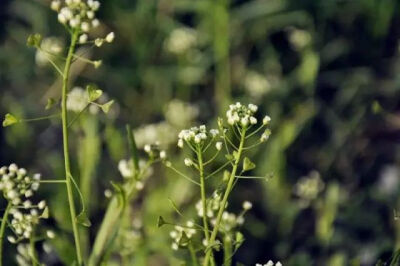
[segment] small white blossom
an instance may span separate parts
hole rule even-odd
[[[107,41],[105,42],[112,43],[115,37],[115,36],[114,32],[110,32],[106,37],[105,39]]]
[[[46,234],[49,239],[54,239],[55,238],[55,234],[54,231],[50,230],[48,230],[47,229]]]
[[[244,201],[246,202],[243,202],[243,209],[246,210],[250,210],[252,207],[252,203],[248,201]]]
[[[193,161],[189,158],[185,158],[184,160],[184,164],[189,167],[193,165]]]
[[[271,119],[267,114],[263,119],[263,124],[265,125],[270,124],[268,123],[272,120]]]
[[[219,152],[221,150],[223,145],[222,142],[217,142],[216,144],[216,148]]]

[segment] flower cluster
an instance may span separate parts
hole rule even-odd
[[[249,104],[248,106],[244,105],[243,105],[239,102],[235,103],[237,104],[230,104],[229,109],[226,114],[228,122],[228,124],[233,125],[238,125],[242,127],[246,127],[250,124],[252,125],[257,124],[257,118],[253,115],[257,112],[258,108],[257,106],[253,104]],[[267,123],[270,121],[266,121]]]
[[[33,230],[34,226],[38,224],[40,218],[48,218],[46,202],[42,200],[35,206],[28,198],[32,197],[35,191],[39,189],[41,176],[40,174],[35,174],[32,178],[27,175],[26,169],[20,168],[15,164],[12,164],[7,167],[5,166],[0,168],[0,189],[3,193],[4,198],[11,204],[11,208],[9,212],[12,217],[10,224],[17,238],[13,236],[9,236],[8,239],[11,243],[16,243],[21,240],[30,238]]]
[[[177,225],[174,230],[170,232],[170,235],[173,240],[173,242],[171,246],[173,250],[178,250],[179,247],[183,247],[187,246],[188,242],[193,236],[196,232],[196,229],[194,229],[194,222],[190,220],[187,222],[185,227]]]
[[[220,193],[219,193],[215,191],[210,199],[207,200],[207,207],[206,205],[207,210],[205,211],[204,211],[201,200],[197,202],[195,206],[199,217],[203,217],[206,212],[206,217],[212,218],[215,216],[215,212],[216,212],[219,210],[222,198]]]
[[[0,190],[3,191],[3,196],[10,202],[14,205],[21,204],[24,198],[28,198],[32,196],[34,191],[38,190],[40,184],[41,174],[34,174],[33,177],[28,177],[26,169],[22,168],[18,168],[17,164],[12,164],[8,166],[8,167],[4,166],[0,168]],[[24,206],[26,203],[24,201]]]
[[[194,147],[192,146],[203,147],[210,140],[214,139],[219,135],[219,131],[217,129],[213,129],[207,130],[206,126],[204,125],[199,126],[201,127],[193,127],[189,129],[182,130],[179,134],[178,147],[182,148],[184,146],[184,142],[185,142],[190,146]]]
[[[12,208],[9,213],[12,215],[11,224],[12,228],[17,238],[13,236],[8,236],[8,240],[12,243],[16,243],[23,239],[29,239],[31,236],[35,226],[39,223],[40,218],[47,218],[44,210],[46,207],[45,201],[41,201],[37,206],[32,206],[31,203],[27,204],[24,204],[24,208],[29,209],[29,212],[24,213],[16,208]]]
[[[221,232],[226,233],[233,232],[233,230],[237,228],[239,226],[243,225],[244,221],[244,214],[249,210],[252,208],[252,203],[248,201],[244,201],[242,207],[243,207],[243,211],[238,215],[228,212],[227,211],[223,212],[221,223],[219,229]],[[216,219],[214,219],[210,221],[214,226],[216,222]]]
[[[197,43],[197,36],[196,31],[190,28],[184,27],[182,28],[178,28],[172,31],[170,35],[166,41],[165,44],[166,49],[171,53],[178,55],[185,53]]]
[[[282,265],[279,261],[275,263],[271,260],[270,260],[265,264],[258,263],[254,266],[275,266],[273,265],[278,266],[282,266]]]
[[[40,43],[40,49],[37,50],[35,59],[36,63],[40,66],[44,66],[49,64],[49,58],[54,59],[56,58],[56,56],[62,53],[64,46],[62,40],[56,37],[47,37],[49,38],[44,38]]]
[[[100,21],[96,18],[95,13],[99,9],[100,5],[100,1],[90,0],[67,0],[63,1],[59,0],[53,0],[51,3],[51,7],[54,11],[58,12],[58,21],[63,24],[68,26],[74,30],[76,30],[82,33],[79,37],[79,43],[85,43],[88,41],[88,37],[87,33],[92,29],[97,27],[100,25]],[[111,32],[104,38],[97,38],[95,41],[95,45],[99,47],[105,42],[111,43],[114,39],[115,36],[113,32]]]
[[[318,172],[314,170],[310,172],[308,176],[305,176],[299,179],[299,180],[296,184],[294,190],[295,194],[305,201],[310,201],[316,198],[317,198],[318,194],[324,189],[325,185],[320,176],[319,172]]]
[[[151,160],[156,160],[158,159],[165,160],[167,155],[165,150],[160,149],[159,143],[154,143],[156,144],[147,144],[144,146],[144,150],[148,155]]]

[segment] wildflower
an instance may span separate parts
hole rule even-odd
[[[189,129],[182,130],[179,134],[178,146],[181,145],[183,146],[183,141],[186,141],[189,145],[202,146],[207,142],[213,140],[219,133],[220,132],[216,129],[212,129],[208,131],[207,130],[205,125],[201,125],[200,127],[193,127]]]
[[[246,210],[250,210],[252,207],[252,203],[248,201],[244,201],[246,202],[243,202],[243,209]]]
[[[272,132],[268,129],[261,135],[260,140],[260,142],[264,142],[267,141],[271,133]]]
[[[54,239],[55,238],[55,234],[52,230],[48,230],[47,229],[46,234],[49,239]]]
[[[131,160],[120,160],[118,164],[118,169],[123,177],[125,178],[129,178],[133,177],[133,161]]]
[[[238,102],[235,104],[230,104],[229,109],[226,114],[227,118],[228,124],[242,126],[240,127],[245,128],[247,127],[249,123],[253,125],[257,123],[257,119],[253,116],[258,109],[257,105],[251,104],[247,105],[249,106],[242,105],[242,104]]]
[[[248,71],[245,76],[243,80],[245,90],[254,98],[256,99],[261,97],[265,94],[270,90],[271,86],[269,82],[265,77],[265,76],[257,72],[253,71]]]
[[[184,160],[184,164],[189,167],[193,165],[193,161],[189,158],[185,158]]]
[[[191,239],[196,233],[196,229],[194,229],[194,225],[195,225],[193,221],[190,220],[186,222],[186,227],[180,226],[179,225],[175,226],[173,231],[170,232],[170,236],[173,240],[173,242],[171,246],[173,250],[178,250],[179,246],[185,247],[187,244],[187,242],[182,242],[184,235],[187,239]]]
[[[56,37],[47,37],[49,38],[44,38],[40,43],[40,49],[37,49],[35,57],[36,64],[41,67],[45,66],[49,64],[49,59],[50,59],[54,60],[56,56],[62,53],[64,46],[64,45],[61,39]]]
[[[171,53],[178,55],[185,53],[197,43],[197,36],[196,31],[190,28],[184,27],[182,28],[178,28],[173,30],[168,38],[165,43],[166,49]]]
[[[80,34],[79,41],[80,44],[86,43],[88,39],[88,35],[86,34],[82,34],[81,36]]]
[[[223,146],[222,142],[217,142],[216,144],[216,148],[219,152],[222,148],[222,144]]]
[[[271,119],[267,114],[263,119],[263,123],[264,125],[268,125],[271,120]]]
[[[86,106],[89,100],[86,92],[83,88],[79,87],[74,87],[69,93],[67,99],[67,109],[74,112],[79,112],[83,110]]]
[[[175,127],[180,129],[185,127],[191,123],[198,115],[199,114],[199,110],[197,106],[193,105],[190,104],[177,99],[173,99],[166,105],[165,110],[165,115],[166,119],[169,123]]]
[[[104,196],[107,198],[111,198],[112,196],[112,191],[110,189],[106,189],[105,191],[104,189]]]
[[[256,266],[275,266],[273,265],[278,266],[282,266],[282,265],[279,261],[274,264],[275,263],[271,260],[270,260],[265,264],[263,264],[257,263]]]
[[[165,158],[166,160],[167,154],[166,156],[166,151],[162,150],[164,151],[160,151],[160,158],[164,160]]]
[[[295,194],[305,201],[310,201],[316,198],[317,198],[318,194],[324,189],[325,185],[320,176],[319,172],[312,170],[308,175],[301,178],[299,180],[296,184],[294,190]]]
[[[110,32],[106,37],[105,39],[107,41],[105,42],[112,43],[115,37],[115,36],[114,32]]]

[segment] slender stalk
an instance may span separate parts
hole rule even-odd
[[[83,264],[83,260],[81,251],[81,247],[79,235],[78,225],[76,219],[76,213],[74,200],[73,193],[72,183],[71,179],[72,177],[70,169],[70,164],[68,138],[68,121],[67,104],[68,82],[71,63],[73,56],[78,35],[78,32],[74,31],[71,36],[71,42],[68,53],[64,69],[62,91],[62,119],[63,141],[64,158],[65,168],[65,176],[68,199],[71,219],[74,238],[76,251],[76,258],[79,266]]]
[[[10,210],[12,205],[11,206],[11,202],[8,202],[8,204],[3,215],[1,223],[0,232],[0,266],[4,265],[3,264],[3,242],[5,230],[9,213]]]
[[[203,160],[202,156],[201,149],[198,149],[197,154],[197,156],[199,164],[200,182],[201,198],[203,213],[202,218],[203,222],[205,237],[208,243],[210,237],[209,232],[209,230],[207,218],[207,207],[206,200],[205,185],[205,181],[203,164]]]
[[[39,265],[35,248],[34,232],[33,231],[31,238],[30,236],[29,243],[30,251],[29,253],[31,257],[32,262],[32,266],[37,266]]]
[[[191,257],[192,262],[192,266],[199,266],[199,264],[197,260],[196,253],[192,244],[192,241],[191,243],[190,241],[188,246]]]
[[[232,239],[229,235],[224,237],[224,264],[222,265],[227,266],[231,266],[232,264]]]
[[[231,174],[223,197],[222,202],[219,209],[216,220],[216,223],[211,234],[209,242],[209,246],[213,246],[217,235],[221,221],[223,213],[225,209],[229,195],[232,189],[233,184],[236,178],[235,178],[238,167],[243,150],[245,139],[246,128],[244,128],[241,133],[241,137],[239,146],[237,156],[235,160]],[[206,253],[203,265],[208,266],[212,255],[212,248],[208,248],[206,252]]]

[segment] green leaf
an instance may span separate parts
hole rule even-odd
[[[88,94],[89,101],[92,102],[93,102],[100,98],[103,92],[103,91],[97,88],[96,86],[92,85],[87,85],[86,89]]]
[[[101,106],[102,111],[107,114],[109,111],[111,107],[114,102],[114,100],[112,100],[102,105]]]
[[[42,36],[40,34],[36,33],[37,34],[32,34],[28,36],[27,41],[27,46],[30,47],[39,47],[42,39]]]
[[[167,224],[163,218],[162,216],[159,216],[157,223],[157,227],[160,228],[164,225]]]
[[[245,157],[243,163],[243,171],[248,171],[253,169],[257,166],[247,157]]]
[[[2,123],[3,127],[6,127],[14,124],[19,122],[19,121],[16,117],[9,113],[8,112],[5,116],[5,118]]]
[[[82,211],[79,215],[75,217],[76,222],[86,227],[90,227],[91,225],[91,223],[87,216],[86,211]]]
[[[45,107],[45,110],[49,110],[50,109],[56,104],[56,100],[53,98],[48,98],[47,103]]]
[[[46,207],[45,208],[43,211],[43,212],[40,217],[46,219],[50,218],[49,217],[49,209],[50,208]]]

